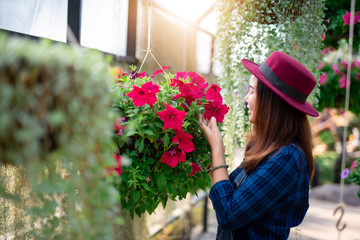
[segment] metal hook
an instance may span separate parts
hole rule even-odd
[[[341,210],[341,215],[338,221],[337,222],[336,227],[339,232],[344,230],[346,226],[346,223],[344,223],[344,224],[341,228],[339,227],[340,223],[340,222],[342,219],[344,215],[344,207],[341,205],[339,205],[335,210],[333,214],[334,217],[338,210]]]

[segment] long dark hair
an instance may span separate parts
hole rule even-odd
[[[277,95],[265,86],[262,82],[258,80],[256,93],[257,95],[254,116],[254,123],[251,131],[247,138],[247,141],[245,153],[245,158],[242,166],[248,174],[254,171],[264,158],[275,150],[292,142],[296,142],[300,145],[306,156],[306,157],[310,179],[311,182],[315,166],[312,151],[312,137],[310,125],[306,114],[299,111],[288,104]]]

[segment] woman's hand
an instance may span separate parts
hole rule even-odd
[[[201,124],[200,128],[202,129],[209,144],[211,148],[212,152],[212,161],[211,168],[221,165],[225,165],[225,158],[224,154],[225,152],[224,148],[223,141],[220,131],[217,126],[216,120],[213,116],[210,121],[205,120],[202,115],[199,115],[199,121]],[[214,184],[220,181],[229,179],[226,168],[218,168],[213,171],[208,173],[213,183]]]
[[[213,116],[210,121],[207,120],[202,117],[204,116],[200,114],[199,117],[199,122],[203,125],[200,125],[200,127],[203,131],[208,142],[212,150],[212,152],[220,152],[224,153],[223,139],[222,138],[220,131],[217,126],[216,121],[216,120]]]

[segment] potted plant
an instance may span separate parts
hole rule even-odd
[[[168,199],[177,200],[185,198],[188,193],[196,193],[199,188],[206,190],[210,183],[210,179],[204,170],[211,161],[211,151],[203,133],[199,128],[198,115],[203,113],[205,118],[209,119],[214,116],[220,127],[225,115],[229,109],[223,102],[220,93],[221,89],[213,83],[209,88],[203,77],[194,72],[178,72],[174,75],[164,71],[167,67],[157,70],[151,77],[145,72],[137,73],[136,68],[131,67],[132,71],[128,74],[122,72],[120,68],[113,86],[114,107],[116,115],[114,122],[114,140],[119,148],[115,157],[118,163],[116,170],[112,175],[115,184],[120,193],[122,208],[130,213],[132,218],[135,213],[139,216],[146,211],[151,214],[156,208],[160,202],[165,207]],[[130,164],[126,167],[121,167],[125,160],[130,160]],[[162,75],[163,79],[157,79]]]

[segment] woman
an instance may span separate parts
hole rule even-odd
[[[288,239],[290,228],[299,225],[302,221],[308,208],[309,186],[314,170],[314,162],[312,154],[310,125],[306,115],[317,117],[319,113],[305,100],[316,85],[316,81],[312,74],[298,61],[282,52],[276,51],[268,57],[265,63],[260,66],[244,58],[241,63],[253,74],[250,79],[250,90],[244,99],[247,104],[249,120],[252,124],[252,129],[246,140],[245,157],[241,165],[228,176],[225,162],[223,141],[214,117],[209,122],[199,115],[199,121],[212,150],[212,168],[209,173],[213,183],[209,195],[214,207],[219,225],[217,239]]]

